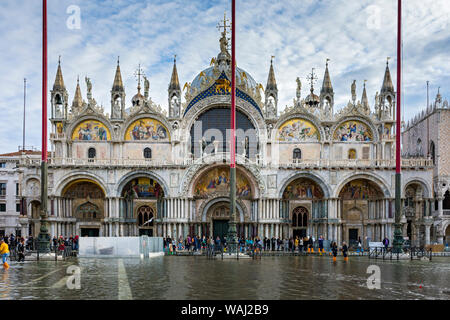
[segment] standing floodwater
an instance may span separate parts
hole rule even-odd
[[[264,257],[260,260],[209,260],[203,256],[169,257],[165,256],[142,260],[130,258],[119,259],[81,258],[63,262],[27,262],[22,264],[12,263],[10,270],[1,272],[0,299],[174,299],[450,299],[450,260],[446,258],[433,257],[433,261],[370,261],[365,257],[350,257],[349,262],[345,263],[342,258],[333,264],[331,257],[309,256],[287,257]],[[67,289],[67,268],[72,265],[81,267],[81,289]],[[370,275],[366,269],[371,265],[379,266],[381,273],[381,289],[368,290],[366,281]]]

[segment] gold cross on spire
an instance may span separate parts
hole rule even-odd
[[[141,85],[140,87],[141,80],[141,76],[145,76],[145,75],[142,69],[140,63],[138,67],[138,68],[135,72],[134,74],[136,78],[137,76],[138,86],[138,93],[140,93]]]
[[[222,27],[223,29],[222,35],[225,36],[226,36],[227,30],[227,28],[231,28],[231,24],[227,24],[228,21],[229,23],[229,19],[226,19],[226,10],[224,13],[223,25],[220,24],[220,22],[218,23],[217,28],[220,30]]]
[[[312,72],[311,73],[308,77],[309,78],[307,78],[311,85],[311,92],[313,92],[314,88],[313,89],[314,82],[316,82],[318,78],[317,77],[315,73],[314,74],[314,69],[316,68],[312,68]]]

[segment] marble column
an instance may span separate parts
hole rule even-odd
[[[431,243],[430,240],[430,229],[431,225],[425,225],[425,244],[428,245]]]
[[[438,198],[438,213],[439,217],[442,217],[443,215],[443,199],[445,198]]]

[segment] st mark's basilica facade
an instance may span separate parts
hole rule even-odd
[[[110,236],[185,236],[189,234],[216,236],[225,234],[229,217],[229,146],[226,138],[230,120],[231,62],[225,30],[220,40],[220,54],[211,60],[211,65],[199,73],[194,80],[181,87],[175,60],[168,90],[168,114],[151,100],[148,79],[143,79],[143,92],[139,81],[138,91],[128,106],[119,63],[111,90],[111,110],[107,115],[93,98],[91,81],[86,77],[87,101],[83,100],[79,82],[70,106],[60,64],[51,94],[52,151],[49,158],[49,218],[51,235]],[[237,66],[237,210],[239,236],[284,237],[311,235],[337,241],[380,241],[386,236],[392,240],[394,231],[395,121],[395,93],[388,64],[373,106],[368,101],[365,86],[360,99],[356,97],[356,84],[352,83],[348,104],[336,113],[335,96],[327,62],[320,92],[316,92],[312,82],[304,89],[299,78],[293,104],[284,110],[278,110],[278,91],[274,68],[271,61],[266,87],[257,83],[249,73]],[[422,244],[443,240],[433,223],[433,195],[432,160],[424,158],[402,159],[402,198],[408,188],[414,190],[415,211],[409,219],[410,227],[403,215],[404,235]],[[40,162],[29,158],[22,166],[21,182],[26,202],[26,211],[19,221],[33,236],[39,233],[40,187]]]

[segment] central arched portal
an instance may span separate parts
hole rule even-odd
[[[209,209],[207,215],[211,220],[213,240],[218,237],[222,240],[227,236],[228,232],[228,227],[230,216],[230,206],[228,202],[218,202]]]
[[[326,230],[325,222],[327,215],[327,207],[324,192],[320,185],[312,179],[307,177],[299,177],[289,183],[283,191],[282,198],[281,213],[283,217],[288,218],[289,222],[289,237],[302,237],[314,235],[317,239],[317,234],[323,234]]]
[[[347,242],[350,246],[356,247],[360,239],[363,245],[367,246],[369,241],[382,241],[385,235],[390,234],[387,229],[386,223],[382,223],[391,217],[388,214],[389,206],[389,202],[385,199],[384,194],[376,182],[363,178],[357,178],[346,183],[341,190],[339,194],[339,199],[340,203],[338,208],[342,222],[342,240]]]
[[[199,173],[197,177],[194,181],[191,188],[194,201],[194,205],[198,208],[196,220],[190,227],[189,234],[194,235],[198,234],[223,238],[227,234],[230,217],[230,170],[228,166],[222,165],[218,165],[213,167],[208,167]],[[252,223],[250,213],[255,206],[255,201],[254,196],[256,187],[251,175],[243,168],[237,168],[236,177],[236,211],[237,235],[240,237],[251,236],[255,234],[256,230],[256,226]]]
[[[124,234],[130,236],[140,235],[155,236],[158,234],[157,227],[165,209],[164,202],[164,191],[160,183],[152,177],[146,176],[139,176],[128,181],[122,190],[121,199],[121,217],[125,226]]]

